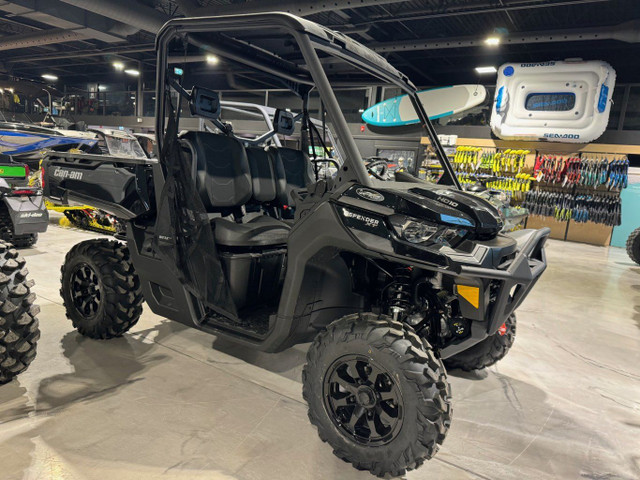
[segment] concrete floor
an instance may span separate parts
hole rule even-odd
[[[130,334],[111,341],[95,341],[79,336],[66,319],[59,295],[59,268],[69,247],[93,234],[52,226],[34,248],[24,251],[39,296],[42,337],[37,358],[25,375],[0,388],[0,479],[8,479],[266,479],[373,479],[336,458],[307,421],[300,380],[306,344],[273,356],[241,348],[146,312]],[[454,401],[454,420],[446,441],[437,457],[409,475],[407,479],[640,479],[640,268],[631,263],[622,250],[551,241],[548,247],[549,268],[519,311],[517,342],[508,357],[498,365],[478,374],[450,372]]]

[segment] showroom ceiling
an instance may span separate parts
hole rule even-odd
[[[0,0],[0,72],[20,78],[39,79],[43,73],[55,74],[67,85],[99,81],[108,82],[115,75],[113,63],[118,62],[144,69],[146,78],[150,78],[155,61],[153,51],[154,31],[172,16],[195,16],[277,10],[287,10],[346,33],[379,52],[418,84],[426,86],[478,81],[491,85],[495,77],[477,77],[476,66],[497,66],[506,61],[535,62],[578,57],[610,61],[618,73],[620,83],[638,82],[640,70],[635,60],[640,54],[640,2],[633,0],[353,0],[311,1],[255,0],[246,2],[230,0]],[[499,38],[500,45],[490,47],[484,43],[489,36]]]

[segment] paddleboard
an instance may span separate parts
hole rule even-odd
[[[455,85],[426,90],[418,92],[418,96],[428,115],[431,120],[456,114],[480,105],[486,100],[486,88],[481,85]],[[361,118],[368,124],[380,127],[393,127],[417,124],[419,120],[408,95],[404,95],[385,100],[365,110]]]

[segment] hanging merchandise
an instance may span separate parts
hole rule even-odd
[[[480,160],[483,149],[479,147],[458,146],[453,161],[453,167],[456,172],[463,172],[470,173],[475,171]]]
[[[627,156],[610,156],[606,154],[600,154],[603,156],[593,156],[584,153],[581,158],[577,156],[563,157],[552,154],[541,154],[537,156],[534,168],[534,176],[538,182],[553,184],[559,184],[564,187],[576,185],[596,188],[606,185],[608,189],[618,191],[626,187],[628,183],[628,172],[629,162]]]
[[[532,215],[536,215],[552,217],[558,221],[565,221],[572,220],[578,223],[584,223],[588,221],[609,226],[617,226],[621,224],[621,201],[619,196],[606,193],[582,194],[576,194],[557,191],[531,190],[527,193],[523,206],[529,210]]]

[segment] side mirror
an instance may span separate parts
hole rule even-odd
[[[291,112],[287,112],[286,110],[277,109],[274,115],[274,128],[276,133],[289,136],[295,132],[295,123],[294,116]]]
[[[216,120],[219,118],[221,111],[220,99],[218,93],[212,90],[199,87],[193,87],[189,104],[191,114],[200,117],[206,118],[212,120]]]

